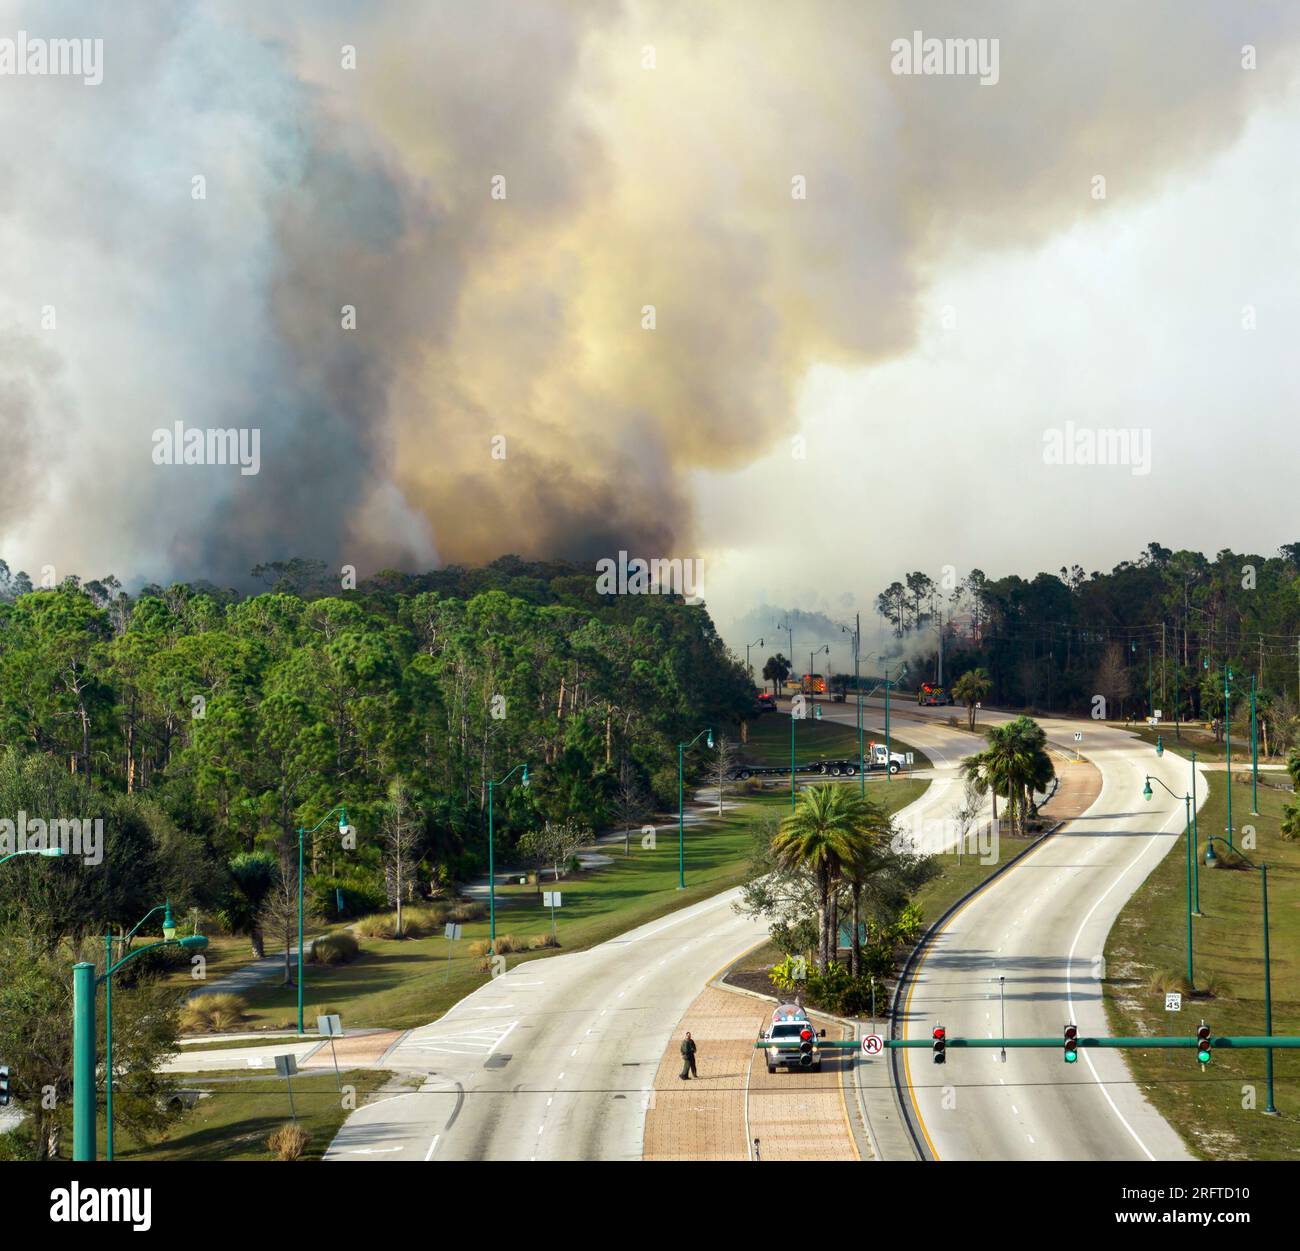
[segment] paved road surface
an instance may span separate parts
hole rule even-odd
[[[1189,765],[1170,756],[1158,760],[1150,746],[1122,731],[1087,725],[1084,749],[1102,772],[1102,791],[1096,803],[961,911],[938,938],[907,999],[904,1037],[927,1037],[934,1023],[943,1023],[951,1036],[993,1036],[1001,1033],[998,975],[1006,977],[1006,1035],[1058,1036],[1071,1020],[1083,1035],[1108,1033],[1097,975],[1107,933],[1124,903],[1164,855],[1181,842],[1184,808],[1159,790],[1148,805],[1141,796],[1144,774],[1161,777],[1179,794],[1188,786]],[[935,1066],[927,1052],[908,1050],[904,1067],[929,1145],[940,1159],[1070,1159],[1141,1160],[1191,1158],[1179,1137],[1142,1097],[1119,1052],[1082,1049],[1077,1064],[1066,1067],[1060,1051],[1010,1051],[1004,1065],[993,1050],[950,1050],[946,1066]],[[1043,722],[1056,739],[1071,732],[1071,722]],[[1188,1013],[1170,1021],[1190,1034],[1198,1022]]]

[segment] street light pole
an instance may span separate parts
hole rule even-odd
[[[684,751],[688,749],[703,736],[707,734],[707,747],[714,747],[711,727],[700,732],[688,743],[678,743],[679,769],[679,880],[678,889],[685,889],[684,872]]]
[[[1194,989],[1192,920],[1193,914],[1193,890],[1192,886],[1193,870],[1191,811],[1191,798],[1190,793],[1180,797],[1159,778],[1153,778],[1147,774],[1143,792],[1144,798],[1149,802],[1152,797],[1151,781],[1156,781],[1172,798],[1185,800],[1186,872],[1186,921],[1188,972],[1187,978],[1190,989]]]
[[[297,1032],[300,1037],[304,1032],[304,986],[305,982],[304,961],[304,836],[308,834],[314,835],[336,812],[340,813],[339,832],[344,836],[352,828],[347,825],[346,807],[341,804],[333,807],[315,826],[308,830],[303,827],[298,827],[298,898],[297,933],[298,943],[297,970]]]
[[[1227,823],[1226,829],[1228,846],[1232,846],[1233,825],[1232,820],[1232,791],[1230,720],[1230,695],[1229,684],[1232,674],[1225,661],[1224,676],[1224,691],[1225,707],[1224,711],[1225,727],[1225,744]]]
[[[1267,884],[1267,863],[1256,865],[1228,842],[1229,849],[1234,851],[1249,868],[1261,874],[1264,973],[1266,1036],[1271,1037],[1272,1016],[1271,1005],[1271,971]],[[1266,1054],[1267,1103],[1265,1113],[1269,1115],[1279,1115],[1275,1105],[1274,1088],[1273,1050],[1268,1048]],[[1213,865],[1216,859],[1213,850],[1213,842],[1227,842],[1211,835],[1207,842],[1206,865]]]
[[[94,1161],[97,1151],[95,1067],[96,1057],[95,994],[99,982],[109,982],[113,973],[138,956],[161,947],[173,945],[189,950],[204,950],[208,944],[207,936],[196,935],[177,940],[168,904],[163,934],[170,930],[171,936],[126,954],[115,963],[106,964],[105,972],[97,979],[93,962],[79,962],[73,966],[73,1155],[75,1162]],[[111,1116],[111,1089],[113,1078],[110,1031],[108,1040],[106,1080],[109,1092],[108,1106]],[[139,924],[156,912],[156,907]],[[108,1146],[111,1153],[111,1128]]]
[[[55,847],[36,849],[23,849],[0,858],[0,866],[20,856],[29,855],[38,855],[46,857],[60,857],[66,854],[62,847]]]
[[[752,665],[750,662],[750,649],[755,645],[762,647],[765,639],[761,638],[754,642],[746,644],[746,668],[752,683],[753,677]]]
[[[496,786],[505,784],[514,773],[523,770],[521,783],[526,789],[529,785],[528,764],[524,763],[513,767],[502,779],[488,782],[488,794],[489,836],[488,841],[489,863],[489,902],[490,936],[489,956],[495,955],[495,880],[494,857],[494,810],[493,795]]]
[[[1258,808],[1258,755],[1257,720],[1256,675],[1251,676],[1251,741],[1252,763],[1252,803],[1251,816],[1260,816]]]

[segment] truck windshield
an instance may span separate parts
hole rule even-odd
[[[795,1023],[779,1023],[774,1025],[772,1029],[772,1038],[798,1038],[802,1030],[809,1027],[807,1023],[793,1022]]]

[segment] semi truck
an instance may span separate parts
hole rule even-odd
[[[797,764],[796,774],[808,774],[837,777],[858,775],[859,758],[855,755],[847,758],[829,758]],[[872,743],[864,754],[864,761],[867,771],[883,771],[887,766],[890,774],[897,774],[911,763],[907,754],[896,752],[887,753],[884,744]],[[790,765],[758,765],[741,763],[729,770],[729,779],[742,781],[752,777],[767,777],[790,776]]]

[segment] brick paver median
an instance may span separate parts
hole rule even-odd
[[[775,1005],[744,994],[710,987],[703,990],[677,1025],[657,1071],[646,1121],[643,1149],[644,1159],[743,1160],[750,1158],[752,1138],[760,1138],[761,1159],[858,1159],[843,1104],[841,1065],[849,1063],[847,1056],[825,1052],[821,1073],[780,1071],[769,1076],[763,1055],[752,1046]],[[698,1080],[680,1081],[680,1042],[688,1029],[697,1043]],[[826,1027],[828,1039],[842,1036],[842,1027],[814,1018],[818,1028]]]

